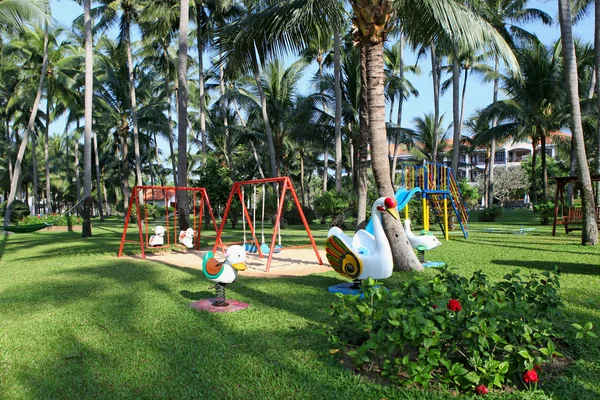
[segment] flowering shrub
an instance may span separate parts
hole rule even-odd
[[[418,276],[404,284],[400,289],[385,290],[372,280],[365,281],[365,299],[349,295],[339,295],[341,301],[332,306],[332,324],[327,328],[332,354],[346,352],[357,367],[368,365],[396,383],[407,386],[418,385],[426,388],[433,384],[445,387],[455,387],[464,391],[483,395],[493,388],[500,388],[504,385],[523,386],[537,381],[538,375],[534,368],[552,360],[553,356],[561,356],[556,344],[577,331],[577,337],[593,336],[591,323],[569,327],[562,312],[562,304],[558,294],[559,283],[558,272],[542,272],[543,279],[534,274],[525,280],[515,271],[506,275],[502,281],[492,284],[480,270],[469,279],[442,268],[441,273],[427,282]]]
[[[59,214],[53,213],[52,214],[39,216],[40,215],[31,215],[23,218],[19,220],[18,225],[31,225],[45,223],[53,224],[55,226],[65,226],[69,225],[69,223],[67,215],[63,215],[59,217]],[[78,216],[71,216],[71,225],[82,225],[82,217]]]

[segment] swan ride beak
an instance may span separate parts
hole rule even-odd
[[[396,207],[391,207],[393,208],[388,208],[385,210],[397,220],[399,219],[399,215]]]
[[[246,270],[246,266],[244,262],[240,262],[240,263],[231,264],[233,268],[235,268],[237,270],[242,271]]]

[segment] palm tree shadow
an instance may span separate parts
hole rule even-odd
[[[499,265],[529,269],[535,269],[547,271],[550,271],[557,267],[561,273],[589,275],[600,275],[600,266],[582,263],[562,262],[533,261],[513,260],[491,260],[492,263]]]

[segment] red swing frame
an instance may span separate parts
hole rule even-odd
[[[241,186],[271,183],[276,183],[280,184],[281,190],[277,214],[266,267],[266,272],[269,272],[276,241],[276,237],[279,230],[280,223],[286,192],[288,189],[292,195],[295,204],[318,260],[319,264],[323,265],[322,260],[317,248],[315,241],[305,217],[301,206],[291,181],[289,177],[280,177],[276,178],[269,178],[252,180],[246,181],[234,182],[231,190],[217,235],[217,240],[212,251],[216,254],[217,246],[221,241],[221,237],[233,199],[236,193],[242,206],[243,212],[243,217],[245,217],[252,235],[253,242],[256,246],[260,258],[263,259],[263,254],[260,248],[260,244],[257,239],[255,230],[253,225],[241,191]]]
[[[165,198],[166,220],[165,227],[167,244],[166,245],[151,247],[155,249],[169,247],[171,244],[169,229],[169,215],[168,192],[173,190],[176,194],[179,191],[193,192],[193,228],[195,233],[194,240],[194,247],[199,251],[201,234],[203,213],[205,201],[215,230],[217,232],[217,227],[208,195],[205,188],[175,187],[170,186],[134,186],[130,199],[119,249],[117,256],[121,258],[125,242],[131,242],[136,243],[138,240],[126,240],[126,237],[130,219],[132,207],[135,202],[136,207],[137,221],[139,235],[139,243],[142,255],[142,259],[145,259],[145,250],[149,247],[148,242],[149,238],[148,231],[148,215],[146,207],[144,216],[145,230],[145,239],[142,224],[139,196],[140,191],[152,190],[152,197],[154,198],[155,190],[162,191]],[[177,243],[177,213],[175,210],[174,217],[173,244]],[[219,235],[218,235],[215,245],[215,249],[219,244],[223,252],[224,247]],[[199,196],[199,207],[198,218],[196,218],[196,203]]]

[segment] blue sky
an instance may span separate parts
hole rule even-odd
[[[420,93],[419,98],[410,98],[404,107],[403,116],[403,126],[411,127],[413,119],[427,113],[433,113],[433,102],[432,85],[430,75],[430,61],[425,57],[419,61],[422,72],[421,76],[409,76],[410,80]],[[465,118],[469,117],[476,109],[488,105],[492,98],[492,85],[481,83],[481,77],[473,76],[468,79],[465,106]],[[66,26],[70,26],[73,19],[83,13],[83,7],[71,0],[51,1],[54,18]],[[545,26],[539,23],[525,24],[524,28],[536,34],[545,44],[550,44],[559,39],[560,35],[559,25],[555,22],[554,26]],[[593,42],[594,27],[593,19],[590,15],[574,27],[575,35],[585,41]],[[557,12],[558,1],[530,1],[529,7],[542,9],[557,21]],[[452,119],[452,110],[451,89],[441,98],[441,114],[445,113],[445,124],[449,124]],[[307,70],[305,78],[299,87],[304,87],[309,92],[309,81],[317,66],[313,65]],[[406,63],[415,63],[415,55],[407,50],[406,55]],[[65,124],[57,120],[53,127],[53,131],[62,131]],[[205,66],[208,62],[208,56],[205,56]],[[295,58],[291,57],[288,61],[292,62]],[[134,38],[140,34],[134,34]]]

